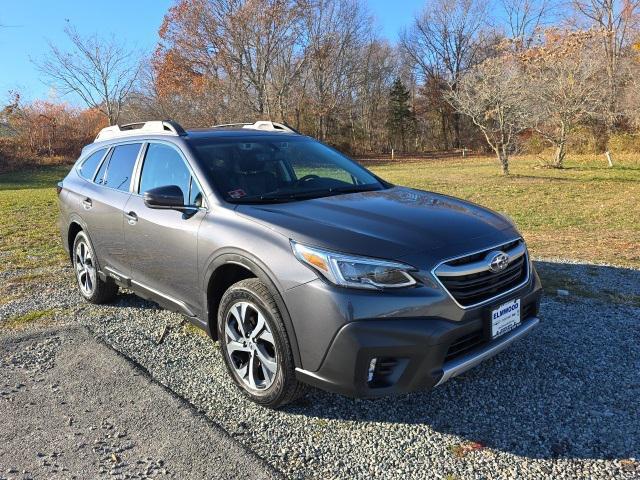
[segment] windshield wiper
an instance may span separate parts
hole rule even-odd
[[[317,198],[349,193],[354,193],[377,190],[380,188],[376,185],[348,185],[344,186],[318,189],[296,192],[274,192],[261,195],[248,196],[240,199],[234,199],[234,203],[281,203],[299,200]]]
[[[346,186],[337,187],[326,189],[330,193],[354,193],[371,191],[380,190],[381,188],[377,185],[348,185]]]

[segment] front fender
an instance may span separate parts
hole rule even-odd
[[[222,249],[211,256],[208,262],[203,276],[204,284],[202,290],[204,292],[203,305],[207,305],[205,313],[207,319],[211,318],[211,307],[208,296],[208,286],[210,281],[216,270],[225,265],[232,264],[240,265],[248,270],[265,284],[273,296],[275,300],[283,320],[287,333],[293,354],[296,367],[301,366],[301,361],[295,329],[282,295],[282,287],[277,278],[265,263],[249,252],[238,248],[228,247]]]

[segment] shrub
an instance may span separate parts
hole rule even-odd
[[[85,110],[72,107],[66,104],[57,104],[41,101],[36,101],[25,105],[21,103],[19,94],[14,94],[13,101],[0,112],[0,118],[4,119],[4,128],[0,134],[0,171],[4,171],[42,164],[57,164],[77,157],[84,145],[92,142],[100,128],[106,126],[106,118],[97,110]]]
[[[611,136],[609,140],[609,148],[613,154],[620,153],[636,153],[640,152],[640,135],[627,133],[618,133]]]

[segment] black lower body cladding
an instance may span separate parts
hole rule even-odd
[[[297,369],[298,378],[317,387],[352,397],[379,397],[432,388],[440,382],[448,367],[466,362],[473,367],[488,350],[490,356],[533,327],[538,321],[537,316],[541,293],[537,277],[533,282],[511,295],[469,312],[463,321],[453,321],[438,317],[396,318],[379,318],[365,319],[346,323],[335,335],[319,369],[313,372]],[[487,325],[491,308],[513,298],[521,298],[521,325],[510,334],[491,340]],[[449,372],[451,376],[458,374]]]

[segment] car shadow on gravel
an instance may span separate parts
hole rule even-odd
[[[111,304],[104,304],[103,307],[116,307],[114,308],[130,307],[140,309],[159,310],[163,309],[156,303],[142,298],[131,292],[121,290],[118,294],[115,302]]]
[[[542,322],[534,332],[497,356],[432,391],[375,400],[355,400],[314,390],[305,398],[285,410],[292,414],[318,418],[425,426],[425,436],[431,430],[460,437],[465,441],[525,457],[540,459],[553,458],[614,459],[640,458],[640,423],[638,419],[638,400],[640,393],[640,270],[590,265],[574,265],[565,263],[537,262],[536,266],[547,286],[540,313]],[[556,289],[566,290],[569,296],[559,296]]]

